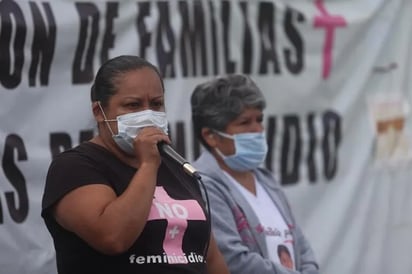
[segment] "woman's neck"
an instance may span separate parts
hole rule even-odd
[[[103,147],[111,153],[117,158],[124,163],[137,169],[140,165],[138,160],[136,157],[127,155],[118,148],[117,145],[112,142],[110,142],[106,140],[99,135],[98,135],[93,138],[89,141],[95,144],[99,145]]]
[[[222,166],[220,167],[235,179],[235,180],[250,192],[254,195],[256,195],[256,186],[255,179],[253,171],[236,171],[231,169],[226,166]]]

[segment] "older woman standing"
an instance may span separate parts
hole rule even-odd
[[[250,78],[244,75],[229,75],[198,85],[191,96],[192,118],[195,135],[206,149],[193,164],[199,171],[207,188],[210,201],[212,218],[212,229],[219,247],[223,254],[231,272],[235,274],[250,274],[255,273],[266,274],[318,274],[318,267],[312,250],[295,220],[281,187],[269,170],[261,167],[267,152],[267,144],[262,123],[265,100],[260,90]],[[289,260],[282,254],[291,255]]]
[[[108,60],[98,71],[91,90],[92,110],[98,126],[98,133],[94,138],[60,154],[53,160],[48,171],[43,199],[42,215],[54,241],[58,273],[65,274],[97,273],[101,274],[170,273],[196,273],[228,274],[227,268],[210,232],[208,215],[196,180],[188,175],[174,162],[160,156],[158,146],[159,142],[171,143],[167,134],[167,122],[165,110],[163,81],[156,67],[142,58],[124,55]]]

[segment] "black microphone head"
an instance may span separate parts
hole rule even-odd
[[[192,167],[186,159],[185,159],[179,154],[168,144],[164,142],[159,142],[157,145],[160,153],[161,155],[170,159],[176,162],[183,167],[184,171],[190,175],[196,177],[194,178],[200,179],[200,176],[194,167]]]

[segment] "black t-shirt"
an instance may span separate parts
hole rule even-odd
[[[188,175],[175,163],[164,158],[158,172],[157,184],[150,213],[144,229],[132,247],[125,253],[114,256],[105,255],[95,250],[75,234],[65,229],[57,223],[51,214],[51,209],[56,202],[73,189],[89,184],[105,184],[111,186],[118,196],[124,192],[136,170],[120,161],[104,148],[89,142],[85,142],[75,148],[62,153],[53,160],[48,171],[42,205],[42,216],[53,238],[56,251],[57,268],[60,274],[68,274],[97,273],[101,274],[154,273],[206,273],[206,267],[204,255],[206,245],[209,239],[209,221],[206,216],[202,199],[197,181]]]

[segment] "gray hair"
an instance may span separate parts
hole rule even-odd
[[[255,83],[247,75],[239,74],[234,74],[223,77],[220,77],[196,86],[191,97],[192,119],[194,133],[197,138],[207,149],[210,149],[201,136],[201,130],[205,127],[221,131],[225,131],[227,125],[238,117],[243,112],[245,108],[256,108],[263,110],[266,106],[266,102],[262,93]]]

